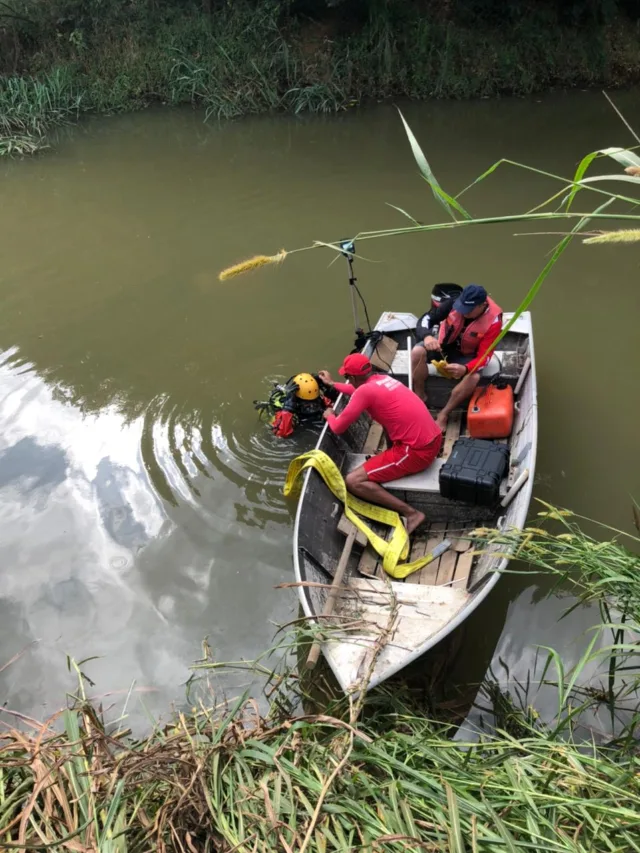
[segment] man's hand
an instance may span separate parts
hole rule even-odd
[[[440,350],[440,345],[438,341],[434,336],[428,336],[424,338],[424,346],[426,351],[432,352]]]
[[[327,420],[332,416],[335,414],[333,408],[329,408],[325,409],[323,413],[323,417],[326,421]]]
[[[456,379],[460,379],[464,377],[468,372],[466,366],[464,365],[453,363],[447,363],[447,369],[451,376]]]
[[[328,386],[333,386],[334,383],[330,373],[325,370],[321,370],[318,372],[318,376],[323,383]]]

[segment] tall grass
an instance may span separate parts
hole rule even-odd
[[[237,2],[217,5],[212,16],[203,15],[200,5],[161,3],[90,3],[81,15],[68,9],[59,4],[30,3],[31,25],[13,22],[23,43],[19,67],[0,78],[0,121],[6,135],[13,133],[38,141],[54,123],[69,120],[84,110],[106,113],[138,109],[150,103],[202,105],[210,118],[229,118],[272,110],[328,112],[345,109],[364,100],[395,96],[471,98],[508,93],[526,94],[552,86],[632,83],[640,74],[637,58],[640,41],[639,28],[620,17],[605,27],[575,27],[544,19],[535,9],[526,7],[516,25],[505,29],[498,21],[466,23],[463,15],[447,20],[441,15],[427,14],[420,4],[371,4],[368,19],[353,26],[309,21],[286,14],[287,4]],[[22,124],[27,117],[32,125],[26,132]]]
[[[9,78],[0,78],[0,153],[32,153],[43,146],[46,133],[52,128],[75,120],[82,109],[82,95],[77,89],[73,76],[68,69],[59,68],[45,74],[40,80],[31,77]]]
[[[626,736],[609,745],[575,741],[576,712],[565,714],[561,726],[544,727],[535,713],[490,685],[498,725],[471,744],[454,740],[455,726],[429,717],[408,691],[394,687],[371,692],[360,706],[344,699],[317,713],[290,704],[304,681],[289,668],[272,682],[272,704],[265,715],[247,695],[219,704],[213,694],[139,741],[122,732],[122,720],[108,727],[80,688],[71,708],[42,725],[24,717],[20,729],[6,729],[0,735],[0,845],[4,849],[131,851],[294,851],[298,853],[344,851],[517,851],[631,851],[640,849],[640,768],[633,739],[635,719],[629,725]],[[636,623],[640,616],[637,592],[630,597],[622,580],[640,569],[638,557],[611,540],[599,543],[579,532],[574,520],[548,506],[545,514],[569,527],[558,532],[539,527],[507,535],[522,557],[563,575],[566,559],[587,567],[575,580],[585,595],[610,607],[624,607]],[[581,675],[579,668],[557,681],[562,697],[572,695]],[[197,665],[199,671],[220,666],[206,660]],[[606,701],[594,694],[583,702]],[[478,549],[489,534],[479,533]]]

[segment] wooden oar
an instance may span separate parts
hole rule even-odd
[[[348,535],[339,560],[334,577],[323,608],[322,617],[328,617],[333,611],[335,603],[345,572],[358,529],[352,524],[352,529]],[[306,664],[309,669],[314,668],[319,658],[322,639],[320,638],[315,640],[309,653]]]

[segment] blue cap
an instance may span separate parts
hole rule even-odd
[[[463,291],[455,302],[452,308],[464,316],[468,314],[475,308],[483,304],[487,301],[487,292],[483,286],[471,284],[464,287]]]

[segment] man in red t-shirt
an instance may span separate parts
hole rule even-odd
[[[391,509],[406,517],[408,534],[412,533],[425,519],[424,514],[393,495],[379,484],[425,470],[437,458],[442,442],[442,434],[425,405],[413,391],[391,376],[374,372],[367,356],[356,353],[346,357],[339,372],[350,384],[334,383],[328,371],[319,371],[320,380],[342,393],[349,395],[350,399],[342,412],[337,417],[332,408],[325,410],[324,417],[333,433],[342,434],[365,411],[384,428],[392,443],[391,447],[383,452],[366,460],[364,464],[348,474],[345,479],[347,489],[356,496]]]

